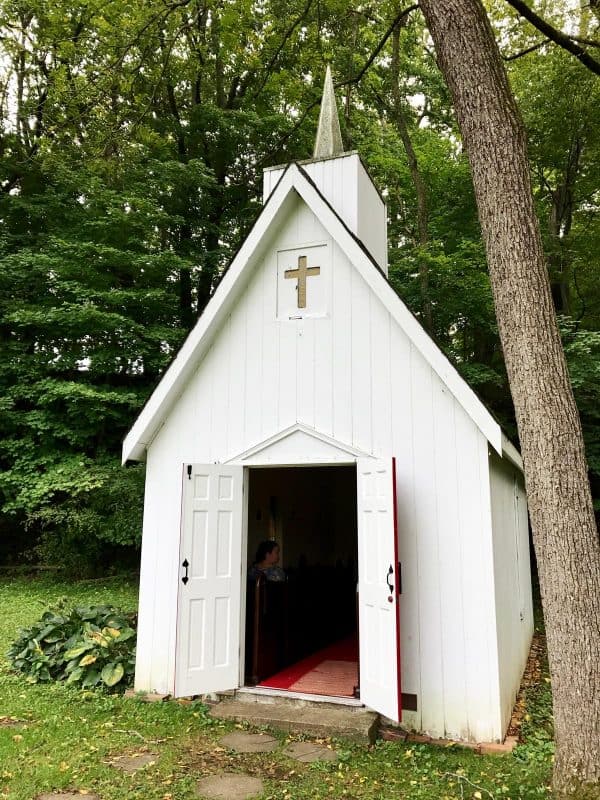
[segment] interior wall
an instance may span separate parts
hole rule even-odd
[[[293,570],[303,566],[335,566],[338,562],[347,567],[356,564],[357,531],[356,512],[356,467],[304,467],[251,469],[248,514],[248,564],[253,563],[257,546],[263,539],[275,539],[281,547],[280,565],[287,570]]]

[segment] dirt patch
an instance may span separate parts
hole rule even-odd
[[[298,775],[299,764],[296,769],[281,765],[268,753],[254,753],[246,754],[233,752],[227,748],[216,744],[203,744],[199,742],[187,749],[179,761],[179,767],[188,772],[199,773],[206,776],[213,774],[237,772],[258,778],[282,782]]]
[[[546,645],[545,638],[540,632],[536,631],[533,636],[532,642],[526,666],[511,718],[507,733],[507,737],[512,736],[520,737],[522,722],[526,713],[526,695],[528,690],[539,683],[542,679],[543,673],[542,666],[546,657]]]
[[[0,718],[0,728],[5,727],[21,727],[27,724],[27,720],[23,720],[13,717],[8,717],[4,716]]]
[[[83,794],[79,792],[58,792],[56,793],[45,793],[37,796],[35,800],[100,800],[99,796],[95,794]]]

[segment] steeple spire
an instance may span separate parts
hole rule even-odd
[[[344,150],[341,133],[330,66],[328,65],[326,71],[318,127],[313,154],[313,158],[329,158],[342,154]]]

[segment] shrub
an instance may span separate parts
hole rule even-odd
[[[31,683],[62,680],[86,688],[100,686],[124,688],[132,683],[135,660],[136,614],[126,613],[111,606],[88,606],[75,608],[67,613],[61,607],[45,612],[39,621],[29,628],[21,630],[19,638],[12,645],[8,653],[9,659],[15,669],[25,674]]]

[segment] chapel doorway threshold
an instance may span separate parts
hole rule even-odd
[[[359,689],[358,643],[356,635],[350,635],[327,646],[259,681],[258,687],[318,696],[349,698],[358,699]]]
[[[364,708],[365,706],[360,699],[352,697],[347,697],[336,695],[318,695],[279,689],[274,689],[257,685],[259,686],[245,686],[236,690],[235,696],[241,699],[246,699],[258,702],[271,702],[280,701],[293,702],[297,701],[303,703],[344,706],[355,708]]]

